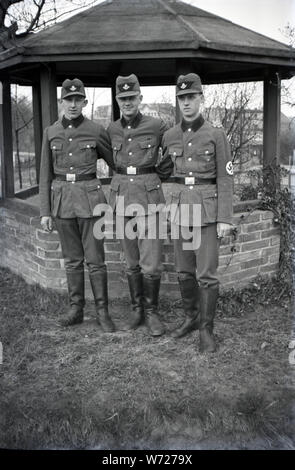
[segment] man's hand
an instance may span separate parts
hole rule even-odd
[[[222,238],[230,234],[231,229],[232,225],[230,224],[219,222],[217,224],[217,238]]]
[[[47,232],[51,232],[53,229],[52,217],[50,216],[42,216],[41,219],[41,223],[40,221],[43,230]]]

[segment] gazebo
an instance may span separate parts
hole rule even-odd
[[[32,34],[24,39],[11,41],[0,47],[0,80],[2,84],[2,105],[0,100],[0,129],[2,198],[15,197],[14,187],[10,84],[33,86],[35,150],[38,182],[41,144],[43,129],[57,119],[57,96],[56,87],[61,85],[64,78],[78,76],[89,86],[111,87],[113,96],[116,75],[138,74],[142,85],[173,85],[178,74],[193,71],[199,74],[205,84],[212,84],[247,81],[264,81],[264,165],[279,156],[280,102],[280,81],[291,77],[295,71],[295,50],[281,43],[237,25],[220,17],[176,0],[107,0],[102,3],[36,34]],[[113,98],[113,119],[118,117],[118,109]]]

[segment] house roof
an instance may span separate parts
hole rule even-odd
[[[224,59],[224,54],[232,61],[233,55],[256,57],[257,63],[272,58],[271,63],[286,66],[295,70],[295,50],[284,44],[240,26],[218,16],[177,0],[106,0],[104,2],[36,34],[32,34],[24,39],[20,40],[9,49],[0,53],[0,69],[11,63],[56,60],[89,60],[118,58],[122,59],[139,57],[146,58],[145,54],[152,54],[152,58],[172,57],[172,54],[204,58]]]

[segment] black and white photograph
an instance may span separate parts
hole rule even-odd
[[[97,465],[116,465],[139,468],[144,465],[196,465],[203,451],[268,451],[295,450],[295,209],[295,0],[0,0],[0,452],[45,452],[44,461],[56,452],[95,453]]]

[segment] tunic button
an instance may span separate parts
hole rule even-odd
[[[190,142],[189,141],[188,146],[191,146],[193,144]]]
[[[69,153],[69,156],[72,156],[72,153]]]
[[[87,148],[90,148],[90,145],[87,145]]]
[[[131,142],[132,140],[132,138],[128,138],[128,141]]]
[[[210,152],[207,150],[206,149],[205,154],[208,154]]]
[[[67,126],[71,129],[72,127],[72,125]]]
[[[191,128],[190,129],[189,127],[188,132],[191,132]]]
[[[192,158],[190,157],[189,156],[188,161],[192,161]]]
[[[190,172],[189,171],[189,175],[192,175],[194,173]]]
[[[70,143],[73,139],[71,138],[69,138]]]
[[[129,156],[132,156],[132,152],[129,152]]]
[[[128,129],[131,129],[131,126],[127,126]]]
[[[157,188],[160,188],[160,185],[158,183]]]
[[[131,177],[130,180],[130,182],[133,182],[134,181]]]
[[[100,185],[98,185],[97,188],[100,189]]]
[[[148,148],[151,148],[151,146],[152,145],[148,144]]]
[[[173,156],[176,156],[176,152],[175,153],[174,151]]]
[[[189,189],[192,190],[193,188],[193,186],[190,186]]]
[[[74,170],[74,167],[70,167],[70,170]]]
[[[53,149],[56,149],[56,146],[53,146]]]
[[[73,184],[76,182],[72,181],[72,185]]]

